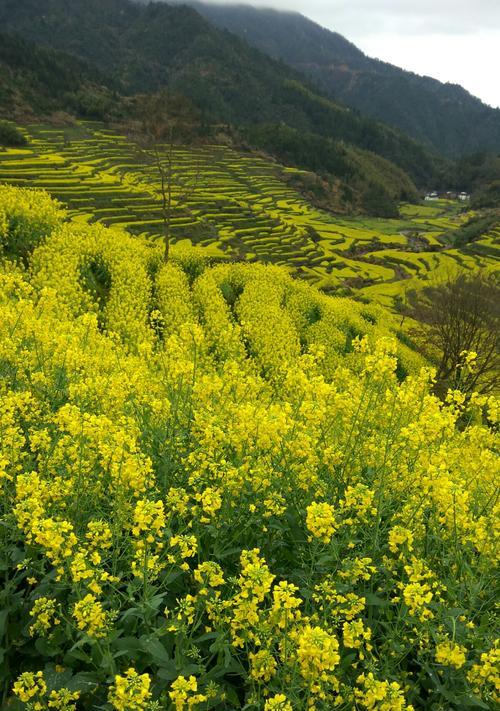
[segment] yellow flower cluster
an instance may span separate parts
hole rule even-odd
[[[164,505],[162,501],[152,501],[140,499],[135,504],[132,521],[132,544],[135,551],[131,566],[134,575],[138,577],[146,576],[150,578],[158,576],[165,565],[160,562],[160,554],[164,546],[161,539],[166,525]]]
[[[361,619],[354,619],[356,620],[343,622],[343,642],[345,647],[353,649],[360,649],[360,658],[364,660],[364,653],[362,650],[363,646],[369,652],[373,648],[370,642],[372,636],[371,629],[366,627]]]
[[[284,694],[277,694],[271,698],[267,699],[264,705],[264,711],[293,711],[293,707]]]
[[[367,674],[363,674],[358,677],[357,682],[361,688],[355,690],[355,696],[361,707],[372,711],[414,711],[413,706],[406,704],[401,688],[397,682],[380,681],[375,678],[371,671]]]
[[[260,555],[260,549],[254,549],[250,551],[242,550],[240,562],[242,570],[238,581],[239,585],[239,590],[233,602],[234,610],[231,624],[234,646],[243,646],[245,639],[253,640],[258,639],[258,635],[253,631],[260,621],[259,607],[271,589],[275,576],[271,574],[265,561]]]
[[[262,649],[257,652],[249,652],[250,670],[250,675],[252,679],[263,682],[269,682],[275,674],[277,667],[277,663],[272,653],[269,649]]]
[[[188,711],[205,702],[207,699],[206,695],[198,693],[197,679],[193,676],[186,678],[180,675],[172,684],[169,696],[176,711]]]
[[[52,709],[55,711],[75,711],[76,707],[76,703],[80,697],[80,692],[76,691],[71,691],[64,687],[57,690],[54,689],[48,692],[47,684],[42,671],[34,672],[25,672],[20,675],[14,684],[12,689],[14,694],[33,711],[44,711]]]
[[[30,612],[30,616],[35,618],[35,622],[30,626],[30,634],[34,634],[37,632],[41,634],[47,632],[53,626],[60,624],[60,620],[57,615],[58,613],[57,604],[57,600],[44,597],[40,597],[35,602]]]
[[[13,686],[13,692],[23,703],[32,702],[36,710],[38,705],[38,709],[42,708],[42,707],[39,701],[35,702],[33,700],[37,697],[42,697],[46,694],[47,688],[43,675],[43,672],[40,671],[35,673],[29,672],[23,672]]]
[[[62,688],[58,690],[53,690],[50,692],[47,705],[49,709],[53,709],[56,711],[76,711],[76,703],[80,697],[80,691],[73,692],[66,688]]]
[[[108,629],[108,616],[104,610],[101,602],[92,594],[87,594],[84,598],[76,603],[73,610],[73,617],[75,618],[78,629],[82,631],[90,637],[97,638],[106,636]]]
[[[436,649],[435,658],[438,663],[446,666],[450,666],[456,669],[463,667],[466,661],[466,649],[461,645],[455,643],[449,640],[437,644]]]
[[[496,704],[500,703],[500,640],[496,640],[491,650],[480,655],[479,663],[474,664],[468,673],[468,679],[476,693],[484,696],[485,698],[490,699]]]
[[[116,675],[112,686],[109,691],[108,700],[112,707],[117,711],[144,711],[151,696],[150,688],[151,680],[148,674],[138,674],[134,668],[129,668],[124,675]]]
[[[212,588],[220,587],[225,582],[222,569],[219,564],[211,561],[207,561],[201,564],[194,570],[194,578],[200,585]],[[206,588],[202,588],[203,591]]]
[[[59,225],[64,217],[64,212],[61,205],[49,197],[46,192],[35,190],[21,190],[5,185],[0,185],[0,258],[4,255],[10,256],[16,259],[23,259]]]
[[[270,617],[273,624],[279,628],[284,629],[301,619],[301,613],[299,609],[303,603],[302,599],[296,594],[300,591],[298,587],[285,581],[281,581],[272,589],[273,603],[270,614]]]
[[[388,538],[389,548],[392,553],[397,553],[400,549],[404,548],[409,551],[411,551],[413,547],[413,541],[414,537],[412,532],[402,526],[396,525],[390,530]]]
[[[336,529],[335,509],[331,505],[325,502],[320,503],[314,502],[307,507],[306,526],[315,538],[319,538],[325,544],[329,543]]]
[[[326,681],[331,679],[331,674],[340,661],[340,657],[338,653],[339,646],[336,638],[321,628],[316,626],[306,625],[297,635],[296,641],[297,647],[296,653],[299,666],[300,673],[307,681],[312,682]]]

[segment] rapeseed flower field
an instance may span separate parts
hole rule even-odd
[[[2,708],[36,711],[90,709],[125,711],[236,709],[271,711],[354,709],[373,711],[492,709],[500,702],[500,646],[495,634],[495,566],[498,561],[498,403],[493,396],[465,398],[458,390],[449,392],[444,403],[432,394],[433,370],[398,338],[397,324],[382,307],[324,295],[275,265],[208,263],[202,251],[174,249],[170,262],[163,263],[161,248],[119,230],[69,221],[62,207],[43,192],[4,187],[0,189],[0,671]],[[475,355],[466,353],[463,361],[472,369]]]

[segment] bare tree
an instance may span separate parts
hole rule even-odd
[[[480,272],[462,272],[408,295],[407,313],[417,324],[412,330],[412,335],[422,350],[437,365],[437,382],[436,387],[438,394],[443,395],[449,387],[457,387],[467,394],[474,392],[491,393],[500,387],[500,286],[497,274]],[[468,358],[467,354],[478,354]]]
[[[159,180],[159,189],[163,227],[164,253],[165,263],[169,259],[172,230],[172,220],[175,209],[181,204],[185,204],[197,189],[200,176],[200,163],[197,161],[195,173],[188,175],[180,169],[176,160],[176,147],[193,141],[199,127],[199,117],[193,105],[183,97],[162,91],[157,94],[139,97],[139,121],[133,125],[130,132],[144,159],[155,167]]]

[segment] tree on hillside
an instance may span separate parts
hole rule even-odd
[[[184,204],[194,193],[198,185],[200,172],[198,165],[194,173],[188,174],[181,170],[175,160],[175,148],[180,145],[191,144],[200,133],[200,118],[197,111],[190,101],[183,96],[171,94],[166,91],[162,91],[156,94],[139,97],[140,107],[138,113],[138,120],[132,127],[131,134],[146,161],[155,167],[159,180],[159,192],[163,225],[164,260],[168,262],[172,235],[172,220],[175,209]]]
[[[451,275],[439,282],[408,294],[408,303],[404,310],[417,324],[412,330],[412,335],[422,350],[437,366],[436,390],[442,397],[449,388],[458,388],[467,395],[475,391],[486,393],[495,391],[500,386],[500,285],[497,275],[480,272],[463,272],[456,275]]]
[[[15,147],[23,146],[27,145],[27,139],[20,129],[17,128],[12,122],[4,120],[0,120],[0,146]]]

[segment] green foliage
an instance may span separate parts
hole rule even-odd
[[[474,209],[487,208],[498,208],[500,204],[500,154],[496,153],[479,153],[463,159],[458,163],[456,171],[456,185],[461,190],[467,190],[472,193],[471,205]]]
[[[123,110],[121,99],[117,93],[115,83],[105,77],[96,69],[68,54],[58,51],[37,46],[18,37],[0,32],[0,115],[26,117],[33,114],[46,115],[59,110],[69,111],[84,117],[101,119],[119,116]]]
[[[361,150],[306,131],[301,131],[282,125],[261,125],[248,128],[244,133],[245,138],[251,145],[278,157],[285,164],[299,166],[329,178],[340,178],[344,205],[377,217],[398,217],[397,201],[417,200],[418,192],[406,173],[392,163],[371,152]]]
[[[9,146],[18,147],[27,145],[27,139],[20,129],[16,127],[13,123],[4,120],[0,120],[0,146]]]
[[[472,217],[457,229],[443,236],[445,239],[450,241],[455,246],[461,248],[479,239],[483,235],[491,230],[495,226],[500,224],[500,216],[495,212]]]
[[[494,208],[498,208],[500,205],[500,180],[496,180],[488,184],[483,186],[475,192],[471,201],[471,207],[475,209]]]
[[[375,183],[371,183],[368,187],[363,197],[363,207],[366,213],[379,217],[398,217],[399,213],[398,212],[397,205],[382,185]]]
[[[345,151],[340,144],[311,132],[298,130],[282,124],[262,124],[249,127],[243,131],[243,136],[253,146],[276,156],[284,163],[290,165],[295,165],[320,174],[328,174],[342,178],[348,178],[352,176],[353,169]]]
[[[436,362],[436,391],[445,396],[449,389],[458,388],[469,396],[475,391],[493,393],[498,391],[500,380],[500,283],[497,273],[463,271],[425,286],[420,292],[408,294],[408,306],[405,311],[416,325],[412,329],[413,338],[425,355]]]
[[[80,270],[79,279],[83,289],[88,292],[91,297],[92,301],[98,304],[99,312],[102,313],[109,299],[112,283],[111,274],[108,266],[101,255],[96,255],[82,264]]]
[[[392,199],[398,202],[417,202],[420,198],[419,193],[413,182],[405,171],[399,168],[393,163],[383,158],[372,151],[365,151],[355,147],[346,145],[345,150],[350,164],[370,182],[381,184]]]

